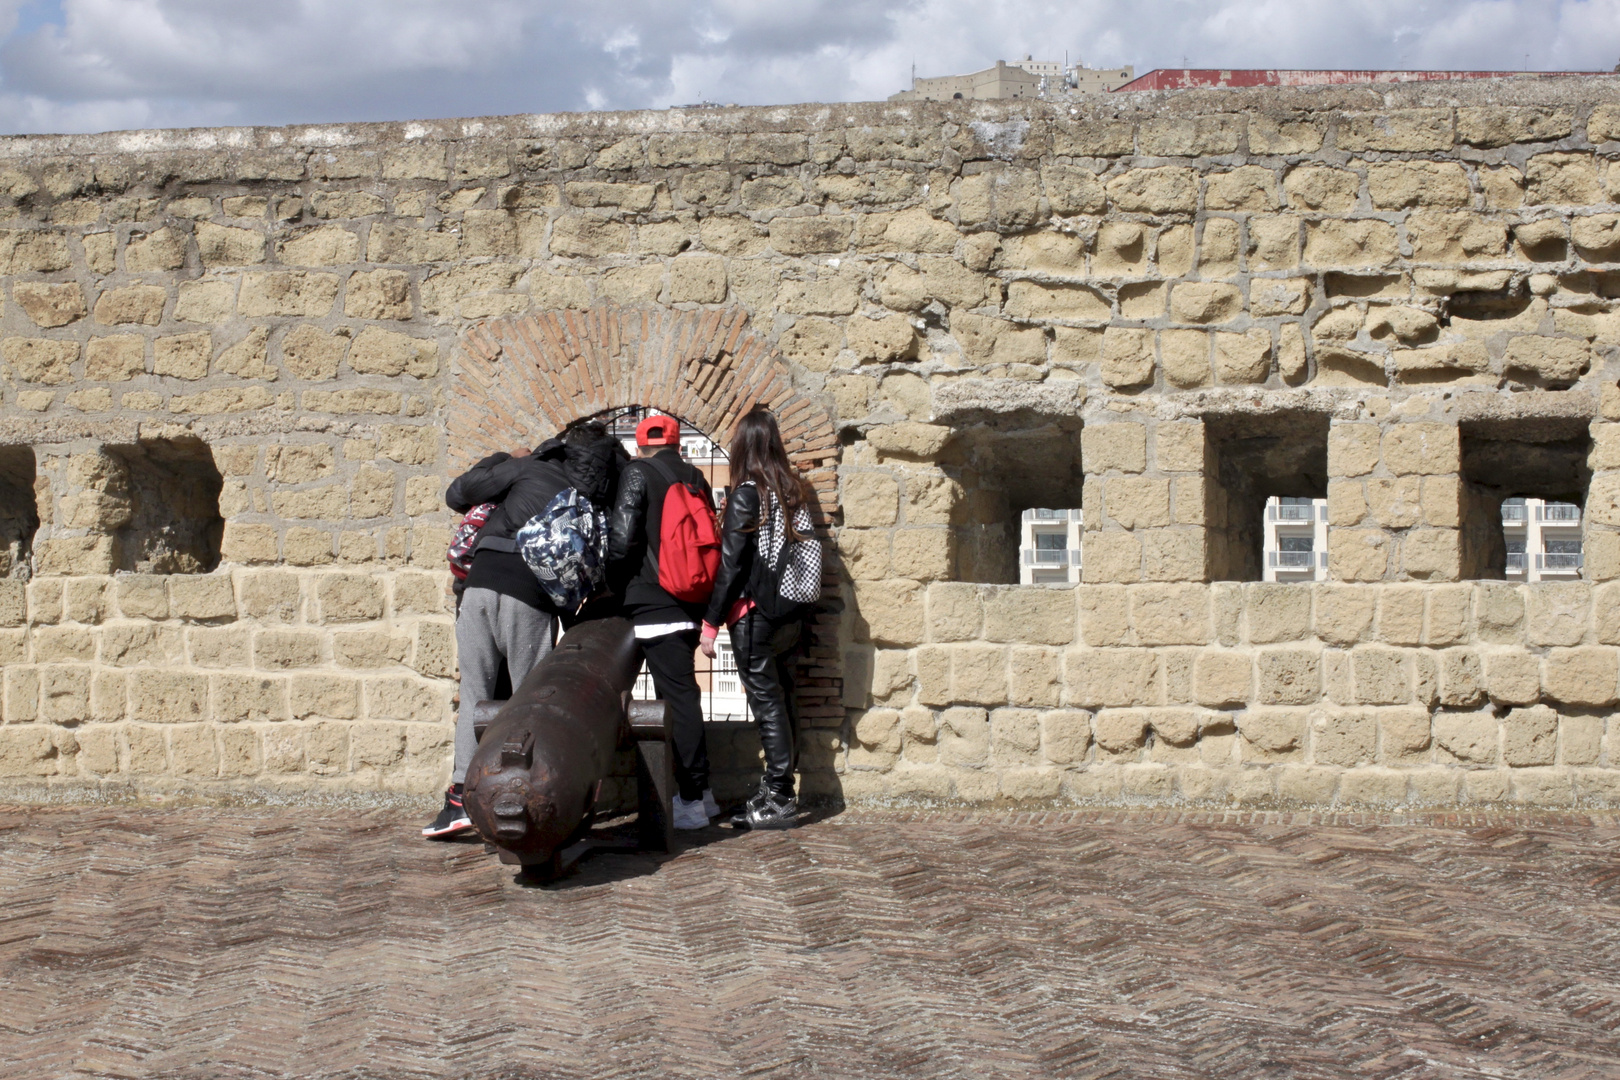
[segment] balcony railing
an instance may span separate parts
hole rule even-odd
[[[1536,565],[1539,570],[1556,571],[1572,571],[1579,570],[1583,564],[1583,555],[1579,553],[1572,553],[1550,552],[1536,555]]]
[[[1509,552],[1506,556],[1506,570],[1513,571],[1523,572],[1526,567],[1526,553],[1522,552]]]
[[[1081,565],[1081,551],[1076,549],[1062,549],[1026,548],[1023,553],[1023,563],[1027,565],[1050,566]]]
[[[1318,565],[1326,566],[1326,553],[1310,551],[1268,551],[1270,567],[1282,569],[1308,569]]]
[[[1503,521],[1510,521],[1521,522],[1527,520],[1527,507],[1523,504],[1508,504],[1504,503],[1501,508],[1501,516]]]
[[[1579,522],[1581,514],[1580,507],[1574,504],[1558,503],[1549,503],[1540,508],[1538,514],[1538,520],[1552,522]]]
[[[1315,515],[1315,507],[1310,504],[1279,504],[1275,509],[1274,520],[1285,521],[1312,521]]]

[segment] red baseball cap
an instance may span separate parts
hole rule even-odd
[[[680,440],[680,424],[676,418],[665,415],[653,415],[645,418],[638,425],[636,431],[636,442],[638,446],[665,446],[678,445]]]

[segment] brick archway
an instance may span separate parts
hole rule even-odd
[[[822,530],[827,533],[837,502],[836,470],[840,449],[829,410],[793,387],[787,367],[749,326],[748,313],[740,308],[689,311],[601,306],[582,311],[559,311],[494,319],[479,323],[464,333],[454,359],[454,390],[447,417],[450,467],[459,472],[487,453],[531,447],[576,419],[621,406],[642,405],[677,415],[719,441],[727,438],[734,421],[755,404],[765,404],[777,414],[786,448],[816,493]],[[824,563],[824,603],[810,619],[808,649],[797,665],[796,688],[801,725],[839,731],[844,721],[835,557]],[[806,790],[826,795],[837,791],[837,779],[824,769]]]
[[[835,495],[834,469],[839,450],[831,415],[823,406],[793,388],[786,366],[748,325],[748,313],[740,308],[689,311],[601,306],[582,311],[558,311],[488,320],[465,332],[457,352],[454,391],[447,418],[451,468],[460,470],[487,453],[531,446],[577,418],[628,405],[642,405],[677,415],[723,443],[736,419],[756,403],[770,407],[778,416],[787,450],[819,493],[824,511],[831,512]]]

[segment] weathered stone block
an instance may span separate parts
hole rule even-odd
[[[1122,531],[1098,532],[1087,531],[1083,537],[1083,576],[1086,583],[1129,583],[1142,580],[1143,543],[1130,533]]]
[[[237,303],[239,313],[247,318],[280,315],[319,318],[331,313],[338,292],[339,279],[335,274],[294,272],[248,273],[243,276]]]
[[[1198,199],[1198,174],[1194,169],[1172,166],[1130,170],[1111,179],[1106,184],[1107,194],[1116,208],[1129,213],[1158,213],[1196,212]]]
[[[1247,654],[1233,651],[1207,651],[1199,654],[1195,666],[1195,699],[1199,704],[1218,707],[1239,705],[1249,703],[1252,692],[1252,660]]]
[[[1236,726],[1242,738],[1241,753],[1244,761],[1276,761],[1297,760],[1301,758],[1307,730],[1307,712],[1301,709],[1250,709],[1236,715]]]
[[[154,723],[180,723],[205,720],[207,716],[209,687],[207,676],[171,671],[137,670],[130,676],[129,693],[129,714],[132,720]]]
[[[1158,704],[1162,695],[1159,656],[1149,649],[1100,649],[1078,648],[1067,650],[1064,660],[1064,675],[1067,703],[1085,706],[1133,706]]]
[[[1592,646],[1576,648],[1556,648],[1549,650],[1542,664],[1542,691],[1551,700],[1568,705],[1585,706],[1602,706],[1614,703],[1617,698],[1617,681],[1620,677],[1620,652],[1611,647]]]
[[[178,575],[169,578],[169,611],[172,616],[190,621],[204,621],[236,618],[236,604],[232,580],[228,574]]]
[[[988,641],[1056,645],[1068,645],[1074,640],[1077,622],[1074,594],[1071,590],[1020,586],[990,589],[983,599],[984,636]],[[931,625],[934,600],[932,587],[929,596]]]
[[[1114,470],[1136,473],[1146,469],[1146,425],[1128,423],[1088,425],[1082,430],[1082,460],[1087,475]]]
[[[846,526],[858,528],[874,528],[894,525],[898,519],[899,491],[898,481],[892,474],[875,472],[846,473],[842,478],[841,501]]]
[[[1255,656],[1258,678],[1258,702],[1270,705],[1295,705],[1310,704],[1321,696],[1320,654],[1314,650],[1306,649],[1262,649]]]
[[[856,632],[859,637],[864,626],[866,640],[879,644],[903,647],[920,644],[926,639],[924,587],[915,582],[904,580],[879,582],[856,582],[855,589],[857,615]]]

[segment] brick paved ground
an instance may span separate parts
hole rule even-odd
[[[0,1068],[10,1077],[733,1077],[1620,1077],[1620,830],[1612,818],[1502,817],[1387,825],[1355,818],[1080,813],[1039,816],[847,814],[787,835],[716,836],[670,860],[603,856],[557,887],[523,888],[476,845],[427,845],[398,817],[315,820],[283,810],[0,809]]]

